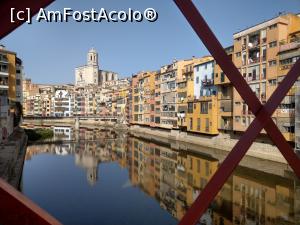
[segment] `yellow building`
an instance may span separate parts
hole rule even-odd
[[[178,119],[178,125],[180,129],[186,131],[187,129],[186,117],[188,100],[189,101],[190,101],[194,99],[194,63],[198,61],[200,59],[193,59],[190,64],[185,65],[183,70],[182,71],[182,78],[178,78],[177,81],[177,93],[178,113],[177,112]]]
[[[266,102],[283,79],[290,67],[293,61],[295,62],[296,58],[290,54],[281,54],[289,50],[287,49],[298,44],[290,44],[299,38],[300,22],[300,17],[293,14],[284,14],[234,34],[234,55],[233,60],[235,64],[239,69],[253,91],[262,103]],[[273,119],[288,141],[294,141],[294,114],[293,114],[295,102],[292,91],[290,92],[279,106],[273,115]],[[254,116],[235,89],[233,97],[234,99],[234,106],[233,115],[234,113],[233,127],[234,131],[245,131],[254,118]],[[288,45],[284,46],[286,42]]]
[[[187,157],[186,171],[187,175],[187,184],[188,184],[186,193],[187,197],[186,196],[188,206],[191,206],[200,193],[205,187],[211,178],[218,168],[218,160],[210,157],[208,156],[201,155],[201,156],[194,154],[188,154]]]
[[[22,102],[22,61],[17,57],[15,52],[11,52],[1,45],[0,48],[0,129],[0,136],[2,139],[2,135],[7,136],[11,134],[13,130],[14,125],[16,125],[13,116],[17,109],[16,110],[17,105],[21,106]],[[3,129],[7,130],[2,134]],[[20,106],[20,110],[22,110]]]
[[[155,98],[154,100],[155,92],[155,80],[156,72],[140,72],[132,77],[132,117],[133,119],[132,124],[146,125],[150,127],[150,123],[154,123],[154,110]]]
[[[218,106],[217,89],[214,83],[214,66],[215,64],[213,58],[209,56],[201,58],[195,62],[193,68],[194,74],[193,83],[191,82],[193,86],[190,91],[193,91],[193,98],[187,98],[187,110],[186,121],[187,131],[206,134],[215,135],[219,133],[218,128]]]
[[[160,127],[161,108],[161,99],[160,82],[160,76],[161,76],[160,72],[157,72],[155,76],[155,83],[154,100],[154,123],[151,123],[151,126],[154,127]]]
[[[218,116],[217,118],[218,112],[218,101],[217,96],[203,96],[196,100],[189,102],[188,101],[187,122],[187,131],[192,132],[201,133],[205,134],[216,135],[219,133],[218,128]]]

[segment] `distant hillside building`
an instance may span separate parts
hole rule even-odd
[[[96,50],[92,48],[88,53],[87,56],[87,65],[82,66],[75,68],[75,86],[86,86],[92,84],[94,85],[105,86],[107,82],[117,81],[118,79],[118,74],[114,72],[102,70],[100,70],[98,59],[98,54]]]

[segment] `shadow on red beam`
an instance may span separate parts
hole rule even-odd
[[[9,225],[16,225],[25,224],[31,225],[40,224],[38,225],[48,224],[59,225],[61,223],[38,206],[13,187],[0,178],[0,224]]]

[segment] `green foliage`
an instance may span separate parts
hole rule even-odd
[[[49,129],[38,128],[36,129],[25,129],[26,134],[27,134],[29,142],[30,141],[35,141],[48,139],[53,137],[53,130]]]

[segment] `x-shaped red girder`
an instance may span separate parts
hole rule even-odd
[[[274,123],[271,116],[286,94],[295,82],[299,74],[300,68],[300,61],[299,59],[264,106],[260,102],[242,76],[229,58],[219,42],[194,5],[191,0],[173,0],[177,5],[202,41],[215,59],[234,86],[256,117],[246,131],[224,161],[202,192],[182,219],[180,225],[196,224],[199,219],[207,209],[210,203],[221,189],[224,184],[245,154],[259,133],[264,128],[271,139],[276,145],[286,159],[297,175],[300,179],[300,161],[289,144],[285,140],[283,136]],[[1,4],[0,13],[1,25],[0,34],[0,38],[2,38],[18,26],[23,22],[18,22],[14,24],[9,22],[9,11],[12,6],[19,10],[28,7],[32,9],[33,14],[37,12],[39,7],[44,7],[54,0],[41,0],[37,2],[33,0],[22,1],[18,0],[4,0]]]
[[[246,153],[260,132],[264,128],[271,139],[276,145],[300,179],[300,161],[275,124],[271,117],[274,112],[285,96],[297,79],[300,73],[300,60],[298,60],[264,106],[260,102],[243,77],[230,59],[217,39],[191,0],[173,0],[177,5],[199,37],[205,45],[228,78],[232,83],[237,91],[248,105],[251,110],[256,117],[242,136],[201,193],[187,212],[178,225],[193,225],[197,223],[208,207]]]

